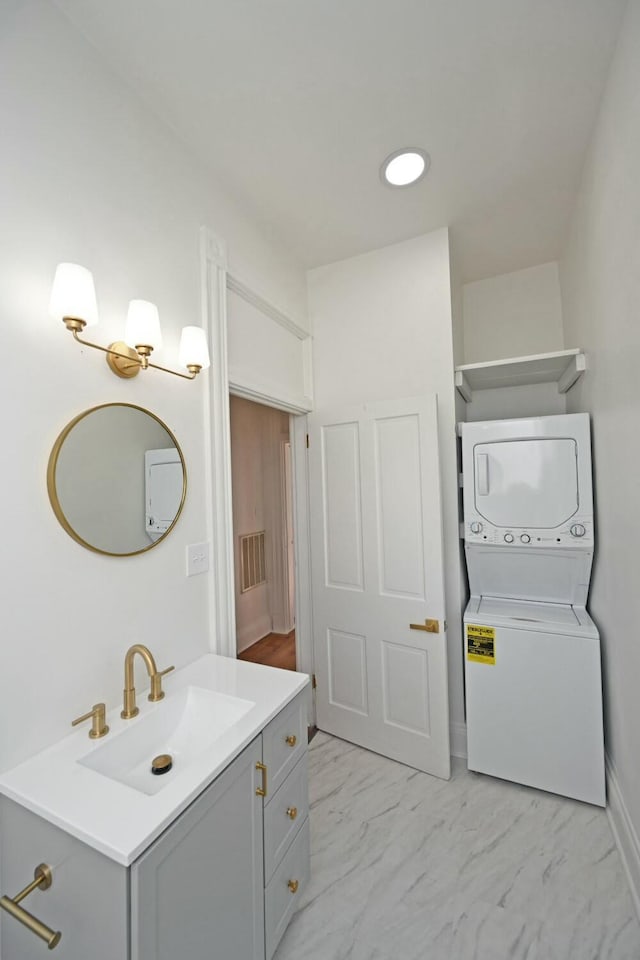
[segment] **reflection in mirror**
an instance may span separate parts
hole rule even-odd
[[[113,555],[131,555],[148,550],[167,536],[180,514],[186,492],[186,471],[183,457],[175,437],[157,417],[144,409],[130,404],[107,404],[85,411],[68,424],[57,439],[50,455],[47,480],[50,499],[56,516],[69,535],[84,546],[97,552]]]

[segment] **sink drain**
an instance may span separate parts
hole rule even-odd
[[[172,769],[173,761],[171,755],[167,754],[161,754],[154,758],[151,763],[151,772],[155,775],[162,775],[167,773]]]

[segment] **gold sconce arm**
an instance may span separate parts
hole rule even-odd
[[[71,330],[76,341],[81,344],[105,353],[109,367],[119,377],[128,379],[136,376],[140,369],[151,368],[165,372],[187,380],[193,380],[202,369],[197,365],[189,365],[189,374],[182,373],[151,362],[148,358],[148,354],[141,354],[122,341],[117,341],[106,347],[87,340],[80,336],[84,323],[73,318],[64,318],[67,329]],[[76,325],[82,323],[81,328]]]
[[[52,884],[53,874],[51,867],[43,863],[35,868],[33,881],[13,898],[5,896],[0,897],[0,907],[30,930],[37,936],[46,942],[50,950],[54,949],[60,941],[62,935],[60,931],[54,931],[23,908],[19,906],[20,902],[37,888],[44,891],[50,888]]]

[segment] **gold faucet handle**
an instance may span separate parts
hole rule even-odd
[[[174,670],[175,666],[172,665],[162,671],[154,673],[151,677],[151,690],[148,696],[148,700],[152,702],[157,702],[164,698],[165,694],[162,688],[162,677],[163,677]]]
[[[75,726],[87,720],[92,719],[92,727],[88,734],[91,739],[97,739],[106,735],[109,731],[109,727],[106,723],[106,704],[103,702],[94,705],[91,711],[79,717],[72,721],[71,725]]]

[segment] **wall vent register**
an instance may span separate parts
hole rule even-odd
[[[257,532],[240,536],[241,580],[241,594],[249,590],[266,583],[265,540],[265,531]]]

